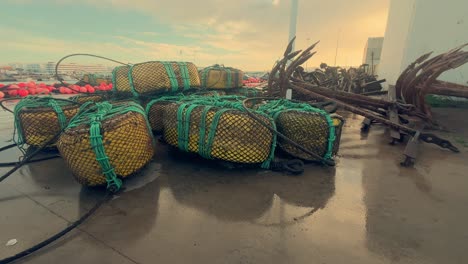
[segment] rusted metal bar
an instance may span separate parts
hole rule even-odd
[[[425,102],[425,97],[427,94],[450,95],[448,96],[468,97],[467,87],[462,85],[457,85],[439,81],[436,80],[441,74],[448,70],[457,68],[468,62],[468,51],[463,50],[468,44],[468,43],[442,54],[429,59],[431,53],[425,54],[419,58],[405,69],[398,79],[395,86],[398,98],[409,104],[413,104],[418,110],[426,115],[429,120],[433,118],[429,107]]]
[[[427,90],[427,94],[433,94],[445,96],[452,96],[457,97],[468,98],[468,86],[461,85],[453,83],[438,81],[428,86],[426,92]]]
[[[289,84],[292,89],[309,96],[312,98],[319,98],[323,100],[330,100],[334,102],[339,106],[351,112],[368,118],[372,120],[375,120],[388,126],[392,128],[400,130],[405,132],[413,136],[417,133],[417,131],[407,126],[392,122],[389,120],[378,115],[369,112],[357,107],[348,104],[336,99],[330,98],[326,96],[316,93],[306,89],[295,84]],[[443,148],[446,148],[454,152],[459,152],[458,148],[452,145],[448,140],[442,139],[433,134],[425,133],[420,135],[420,139],[428,143],[436,144]]]

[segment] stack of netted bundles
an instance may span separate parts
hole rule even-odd
[[[142,107],[135,103],[130,102],[126,103],[112,104],[108,102],[101,102],[84,109],[72,120],[58,140],[57,146],[61,154],[77,181],[86,186],[94,186],[107,184],[108,188],[114,191],[119,189],[121,185],[120,178],[124,178],[137,172],[151,160],[154,153],[152,133],[147,122],[146,115]]]
[[[80,105],[69,100],[55,99],[51,97],[34,97],[30,96],[23,99],[15,106],[14,112],[16,136],[16,140],[18,144],[27,144],[36,147],[45,147],[45,145],[51,146],[55,143],[54,139],[68,123],[71,118],[78,112]]]
[[[201,83],[202,87],[209,89],[224,89],[237,88],[242,87],[243,83],[242,84],[244,74],[241,70],[229,67],[225,67],[220,65],[214,65],[203,69],[200,73],[201,79]]]
[[[175,103],[165,106],[163,117],[164,127],[164,139],[171,145],[175,146],[184,151],[197,153],[206,158],[215,159],[238,163],[251,164],[257,164],[262,163],[262,167],[268,168],[274,153],[275,137],[270,131],[252,118],[245,112],[240,110],[227,107],[222,107],[210,105],[202,105],[195,103],[188,102],[186,103]],[[273,120],[267,116],[260,113],[255,114],[266,123],[274,126]]]
[[[175,62],[151,61],[127,66],[121,66],[114,69],[113,74],[113,89],[118,92],[130,92],[136,96],[146,94],[170,92],[186,91],[192,88],[200,88],[200,80],[196,66],[192,63],[188,62]]]

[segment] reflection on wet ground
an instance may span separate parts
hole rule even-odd
[[[158,142],[155,160],[141,174],[125,181],[125,191],[99,209],[86,223],[56,243],[19,263],[61,263],[64,259],[69,263],[382,263],[465,263],[468,234],[464,227],[468,219],[467,168],[467,149],[456,155],[429,145],[422,145],[422,154],[414,168],[401,168],[399,164],[404,146],[389,146],[384,128],[374,126],[367,137],[359,133],[361,118],[348,114],[336,168],[327,168],[309,164],[304,175],[294,176],[257,169],[230,169],[192,155],[184,154]],[[82,188],[73,178],[61,159],[25,166],[0,185],[0,243],[0,257],[6,257],[33,245],[61,229],[91,208],[105,194],[103,189]],[[11,136],[11,118],[5,113],[0,113],[1,143],[6,145]],[[16,150],[0,153],[0,161],[13,161],[20,153]],[[20,242],[11,248],[2,246],[13,237]],[[457,132],[464,136],[468,128],[467,124],[463,130],[459,128]]]

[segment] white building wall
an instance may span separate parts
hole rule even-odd
[[[403,57],[406,44],[406,41],[410,27],[411,18],[413,14],[416,0],[391,0],[390,5],[387,25],[384,40],[379,68],[379,78],[384,78],[387,80],[386,84],[394,84],[401,72],[403,61]]]
[[[383,48],[381,62],[379,72],[381,77],[387,79],[387,84],[394,85],[401,72],[413,61],[425,53],[432,51],[436,54],[445,52],[462,44],[468,42],[468,0],[392,0],[391,2],[388,21]],[[439,79],[462,84],[468,84],[468,65],[450,71],[440,77]]]

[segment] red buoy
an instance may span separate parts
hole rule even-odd
[[[17,94],[21,97],[25,97],[29,94],[28,90],[23,89],[19,89],[21,90],[18,90]]]

